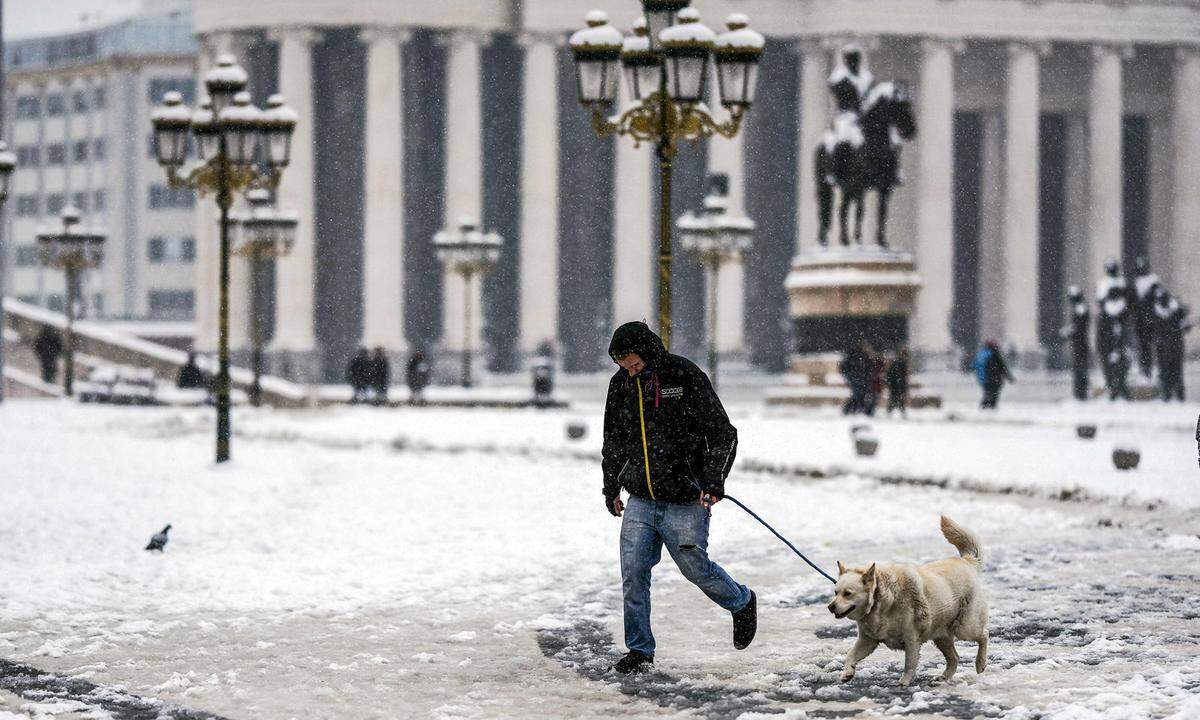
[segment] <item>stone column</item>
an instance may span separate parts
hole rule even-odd
[[[1091,78],[1088,102],[1089,152],[1089,242],[1088,265],[1097,277],[1104,262],[1109,258],[1121,259],[1123,231],[1123,118],[1122,61],[1129,54],[1127,49],[1109,45],[1093,45],[1092,50]],[[1087,292],[1092,293],[1095,288],[1087,288]]]
[[[1072,113],[1066,117],[1066,140],[1064,173],[1065,195],[1064,262],[1066,284],[1080,287],[1088,299],[1093,296],[1095,279],[1100,275],[1101,267],[1090,267],[1088,235],[1089,214],[1088,189],[1088,131],[1086,117],[1080,113]]]
[[[361,32],[361,39],[368,47],[366,91],[364,230],[364,299],[363,344],[368,347],[382,347],[395,359],[406,350],[404,300],[405,276],[404,249],[405,245],[403,156],[404,152],[402,45],[408,38],[407,31],[392,27],[372,27]]]
[[[1004,302],[1005,338],[995,338],[1013,344],[1032,364],[1041,354],[1038,339],[1037,313],[1038,309],[1039,227],[1040,57],[1043,49],[1029,44],[1013,42],[1008,45],[1008,75],[1005,110],[1005,153]]]
[[[447,40],[449,48],[447,80],[445,176],[445,228],[457,228],[460,218],[467,217],[482,222],[482,159],[480,54],[484,39],[481,35],[467,31],[454,31]],[[456,354],[463,352],[464,289],[461,277],[452,273],[444,275],[442,348]],[[474,278],[470,304],[473,350],[482,350],[480,343],[482,318],[479,309],[481,279]]]
[[[814,153],[830,121],[827,82],[829,71],[829,49],[819,40],[799,42],[796,47],[801,56],[800,107],[800,136],[798,146],[797,219],[797,252],[815,247],[819,229],[819,221],[816,196]]]
[[[314,323],[315,275],[314,152],[314,109],[311,47],[320,39],[319,33],[309,28],[294,27],[279,29],[273,36],[279,43],[279,88],[286,101],[300,116],[293,136],[290,166],[283,172],[277,201],[281,208],[297,212],[299,221],[295,244],[289,256],[279,259],[276,266],[276,320],[272,349],[280,372],[298,380],[313,380],[317,371]]]
[[[195,319],[196,327],[194,345],[196,352],[207,355],[216,353],[218,341],[218,303],[219,259],[218,232],[213,203],[210,199],[197,197],[195,205],[195,234],[196,248],[195,267],[196,277],[195,300]],[[215,64],[216,58],[222,50],[218,35],[201,36],[197,64],[197,102],[208,94],[204,85],[204,77]],[[115,104],[117,99],[111,96],[111,88],[108,103]]]
[[[525,50],[522,121],[522,169],[521,234],[519,268],[520,315],[519,324],[521,351],[531,355],[543,341],[555,342],[558,335],[558,117],[557,52],[561,40],[558,36],[526,34],[519,39]]]
[[[230,346],[233,363],[239,365],[249,363],[252,341],[251,334],[252,309],[251,286],[251,264],[248,258],[238,255],[230,257],[230,281],[229,286],[230,308],[229,316]],[[249,49],[252,39],[247,35],[230,33],[222,36],[220,54],[230,54],[238,63],[249,71]],[[235,193],[231,213],[235,215],[246,212],[247,206],[243,194]],[[207,212],[220,216],[211,195],[206,198],[198,198],[198,204],[206,206]],[[238,231],[237,225],[231,225],[231,237],[236,239]],[[219,220],[213,222],[214,229],[219,227]]]
[[[742,359],[745,355],[744,328],[744,266],[742,258],[722,263],[717,284],[717,348],[722,358]],[[715,137],[709,141],[708,150],[709,173],[725,173],[729,180],[728,214],[735,217],[743,216],[745,212],[744,132],[731,139]],[[719,90],[714,78],[712,89],[713,107],[719,104]]]
[[[656,326],[657,313],[656,292],[656,270],[654,216],[651,207],[653,193],[651,189],[653,146],[648,143],[636,148],[629,138],[616,138],[614,203],[615,227],[613,262],[613,326],[636,320],[644,320],[652,327]],[[622,110],[633,102],[627,82],[621,84]]]
[[[1200,107],[1196,106],[1200,94],[1200,48],[1188,47],[1176,50],[1173,86],[1173,109],[1172,113],[1174,157],[1173,199],[1172,278],[1175,291],[1188,302],[1195,303],[1200,297]]]
[[[955,54],[960,48],[947,40],[928,38],[921,41],[921,63],[918,93],[917,122],[920,130],[917,141],[918,174],[917,181],[918,205],[916,252],[917,268],[924,285],[917,296],[913,335],[915,347],[935,366],[949,365],[954,359],[949,313],[953,305],[953,208],[954,142]]]
[[[980,192],[980,222],[978,256],[978,333],[981,341],[1004,338],[1004,296],[1003,279],[1005,275],[1004,236],[1004,158],[1003,149],[1004,123],[1000,113],[988,112],[983,115]],[[978,348],[966,348],[967,352],[972,352]]]

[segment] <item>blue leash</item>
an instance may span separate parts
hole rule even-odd
[[[722,499],[730,500],[769,530],[793,552],[814,570],[832,583],[836,584],[836,580],[815,564],[801,552],[786,538],[777,531],[768,523],[743,503],[734,497],[726,494],[722,496]],[[703,489],[693,481],[693,484],[703,493]]]

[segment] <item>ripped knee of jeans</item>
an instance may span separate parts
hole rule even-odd
[[[680,544],[679,547],[680,550],[694,550],[697,546],[694,544]]]

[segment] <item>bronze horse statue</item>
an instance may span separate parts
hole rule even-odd
[[[910,94],[901,82],[883,82],[872,86],[856,120],[852,113],[842,113],[835,121],[835,129],[828,132],[815,152],[815,168],[820,224],[819,242],[823,247],[828,244],[828,232],[832,218],[834,187],[841,188],[841,202],[838,210],[841,245],[850,245],[847,219],[851,204],[855,209],[854,241],[861,245],[865,197],[867,190],[874,190],[878,194],[877,242],[880,247],[887,248],[886,225],[889,199],[892,189],[900,183],[899,142],[913,139],[917,131]]]

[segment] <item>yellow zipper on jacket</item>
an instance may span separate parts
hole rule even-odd
[[[646,430],[644,417],[642,388],[640,382],[640,378],[635,378],[638,390],[639,410],[639,418],[643,451],[644,463],[647,487],[652,500],[655,499],[652,486],[651,479]]]

